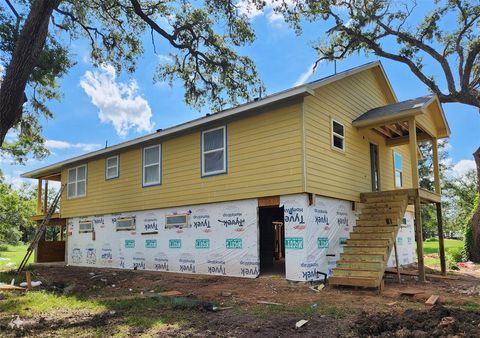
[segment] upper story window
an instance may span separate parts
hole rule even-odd
[[[119,156],[117,155],[118,156],[113,156],[106,159],[105,167],[105,177],[107,180],[117,178],[119,177]]]
[[[214,175],[224,173],[226,172],[226,154],[227,150],[226,137],[226,127],[224,126],[218,128],[207,130],[202,132],[202,159],[201,163],[202,169],[202,176]]]
[[[343,124],[333,119],[331,121],[331,144],[332,148],[337,150],[344,151],[345,151],[345,128]]]
[[[147,147],[143,149],[143,186],[157,185],[161,183],[161,145],[156,145],[154,146]]]
[[[395,183],[395,187],[398,188],[403,187],[403,159],[401,154],[396,152],[394,152],[394,167]]]
[[[87,165],[82,165],[77,167],[69,169],[68,172],[68,177],[67,194],[68,198],[73,198],[86,196],[87,169]]]

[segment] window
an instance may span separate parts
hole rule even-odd
[[[89,233],[93,232],[93,222],[91,221],[80,221],[79,224],[79,233]]]
[[[172,215],[166,215],[165,229],[180,228],[180,229],[184,228],[189,227],[188,220],[188,214],[174,214]]]
[[[121,217],[116,220],[116,231],[123,231],[134,230],[136,229],[136,225],[135,218],[133,217]]]
[[[117,155],[118,156],[113,156],[106,159],[106,161],[105,165],[106,169],[105,176],[107,180],[117,178],[119,177],[119,156]]]
[[[400,153],[394,152],[394,167],[395,183],[395,187],[399,188],[404,186],[403,185],[403,161],[402,156]]]
[[[156,185],[161,183],[161,145],[156,145],[149,147],[143,149],[143,186],[147,186]]]
[[[87,169],[87,165],[82,165],[68,170],[68,179],[67,194],[68,198],[73,198],[86,196],[86,191]]]
[[[337,150],[344,151],[345,151],[345,136],[344,125],[332,119],[331,131],[332,137],[331,143],[332,148]]]
[[[202,132],[202,176],[205,176],[226,173],[226,126],[213,129]]]

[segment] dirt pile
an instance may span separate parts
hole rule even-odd
[[[371,314],[363,313],[355,323],[354,328],[361,337],[450,337],[454,336],[461,337],[480,337],[480,311],[468,311],[460,309],[453,309],[445,307],[441,305],[436,305],[430,309],[422,311],[418,310],[406,310],[403,314],[393,313],[383,313]]]

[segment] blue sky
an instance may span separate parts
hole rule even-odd
[[[110,145],[145,134],[158,128],[165,128],[203,115],[206,111],[199,112],[187,107],[183,101],[183,89],[180,83],[175,83],[173,87],[160,83],[153,83],[153,74],[158,63],[168,61],[166,57],[169,51],[165,43],[157,43],[157,56],[153,52],[149,33],[145,40],[145,54],[139,62],[137,71],[133,74],[117,74],[108,65],[100,69],[93,68],[88,58],[88,46],[85,41],[72,41],[70,47],[77,63],[61,81],[61,90],[64,95],[60,102],[51,102],[50,107],[55,113],[55,118],[44,122],[44,133],[51,155],[42,161],[30,160],[25,166],[10,165],[8,159],[0,159],[0,165],[7,179],[13,183],[19,183],[20,173],[103,147],[106,141]],[[310,70],[316,58],[312,43],[319,40],[325,26],[319,23],[305,25],[303,34],[299,36],[268,8],[265,12],[252,14],[252,22],[258,38],[251,46],[242,48],[241,52],[254,60],[269,94],[285,89],[302,82],[313,80],[333,74],[334,66],[330,63],[321,64],[312,76]],[[449,150],[452,162],[460,172],[473,167],[472,153],[480,146],[478,135],[480,128],[480,114],[476,108],[458,104],[445,104],[444,108],[452,131]],[[428,94],[427,88],[411,73],[407,67],[381,58],[387,74],[399,99],[403,100]],[[354,55],[343,61],[337,63],[337,72],[379,59],[375,56]],[[426,66],[435,75],[441,75],[433,63]]]

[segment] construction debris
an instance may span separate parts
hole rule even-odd
[[[26,290],[25,288],[13,285],[5,284],[0,284],[0,291],[16,291],[16,290],[20,291],[24,291]]]
[[[182,295],[182,292],[176,291],[177,290],[173,290],[171,291],[167,291],[159,293],[160,296],[178,296]]]
[[[41,281],[40,281],[31,281],[31,287],[37,287],[43,284],[42,283]],[[27,287],[27,282],[24,282],[20,283],[20,286],[23,287]]]
[[[309,320],[301,320],[297,322],[296,321],[295,327],[296,329],[300,328],[305,325],[308,321]]]
[[[425,303],[427,305],[434,305],[437,301],[439,298],[439,296],[437,295],[431,295],[427,300]]]
[[[266,301],[257,301],[258,304],[273,305],[275,305],[280,306],[284,304],[272,302]]]
[[[12,319],[12,321],[8,323],[8,328],[13,330],[14,329],[23,329],[23,325],[24,323],[17,314],[16,319]]]
[[[314,285],[309,287],[312,291],[316,292],[320,292],[325,286],[323,283],[322,284]]]

